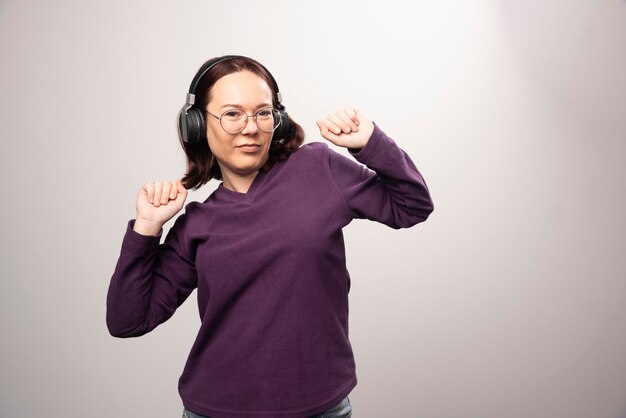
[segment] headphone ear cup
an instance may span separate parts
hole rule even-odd
[[[279,110],[280,122],[278,128],[274,132],[272,139],[273,144],[277,144],[282,143],[287,140],[290,129],[289,117],[287,112],[283,110]]]
[[[181,135],[185,143],[197,144],[203,141],[206,137],[206,123],[204,115],[199,109],[191,108],[186,112],[181,112],[179,120]]]

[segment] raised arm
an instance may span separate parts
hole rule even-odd
[[[410,227],[427,219],[434,207],[427,184],[411,159],[401,148],[376,125],[359,112],[355,117],[359,122],[359,129],[369,122],[373,128],[368,138],[350,141],[350,136],[357,132],[347,132],[332,136],[332,132],[319,127],[324,137],[334,143],[348,148],[349,152],[360,164],[327,147],[327,161],[330,174],[352,212],[354,218],[364,218],[380,222],[395,229]],[[342,142],[343,135],[347,138]],[[340,122],[336,124],[341,127]]]

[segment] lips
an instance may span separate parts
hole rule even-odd
[[[247,144],[243,144],[239,146],[237,146],[238,149],[245,153],[258,153],[261,148],[262,147],[258,144],[250,143]]]

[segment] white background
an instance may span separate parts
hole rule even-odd
[[[359,384],[350,395],[355,417],[587,418],[626,417],[626,210],[624,173],[626,128],[626,3],[622,0],[332,1],[82,1],[0,1],[0,113],[2,196],[0,286],[0,417],[179,417],[183,409],[176,385],[199,324],[195,292],[170,320],[142,338],[120,339],[109,336],[105,322],[106,293],[127,221],[135,216],[135,193],[145,181],[181,178],[186,164],[175,131],[175,120],[197,68],[208,58],[225,54],[244,54],[260,60],[276,77],[288,112],[307,132],[307,141],[323,141],[314,121],[343,106],[356,106],[373,120],[411,156],[430,188],[436,210],[426,222],[400,231],[358,219],[344,229],[352,282],[350,297],[350,336],[355,352]],[[203,201],[218,184],[215,179],[187,199]]]

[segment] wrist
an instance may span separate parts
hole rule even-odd
[[[133,230],[139,234],[144,235],[157,236],[160,231],[162,227],[162,224],[142,219],[135,219],[133,226]]]

